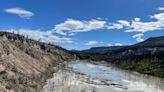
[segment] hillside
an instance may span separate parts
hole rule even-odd
[[[134,45],[128,46],[114,47],[104,47],[90,48],[92,49],[77,52],[76,50],[76,54],[82,59],[87,59],[99,61],[102,60],[109,62],[121,68],[125,69],[132,70],[142,73],[156,76],[160,77],[164,77],[164,36],[160,36],[162,37],[156,37],[150,38],[140,43]]]
[[[113,46],[109,47],[94,47],[87,50],[83,50],[78,52],[85,53],[94,53],[103,52],[114,51],[122,49],[126,47],[127,46]]]
[[[131,47],[161,47],[159,46],[163,47],[164,45],[164,36],[159,36],[161,37],[152,37],[140,43],[134,45]]]
[[[40,92],[40,91],[48,78],[53,77],[53,72],[57,71],[52,67],[54,67],[64,62],[64,61],[68,61],[76,58],[76,56],[72,53],[60,47],[45,43],[32,40],[27,37],[21,36],[20,35],[7,32],[0,32],[0,92],[9,92]]]

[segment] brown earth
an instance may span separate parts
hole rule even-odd
[[[76,59],[76,56],[72,53],[60,47],[45,43],[28,39],[28,37],[22,36],[16,34],[5,32],[0,32],[0,92],[40,92],[47,79],[53,76],[53,71],[54,73],[57,69],[52,68],[56,66],[61,66],[64,61],[66,62],[71,60]]]

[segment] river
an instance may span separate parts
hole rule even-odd
[[[89,63],[83,62],[77,62],[79,63],[74,63],[70,64],[65,68],[58,71],[59,72],[54,73],[54,77],[48,80],[46,85],[44,86],[42,91],[40,92],[164,92],[164,79],[159,78],[150,76],[143,75],[138,73],[132,72],[127,71],[119,69],[110,65],[101,64],[97,65]]]

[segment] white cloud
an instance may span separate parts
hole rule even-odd
[[[94,30],[101,29],[105,27],[106,21],[97,20],[95,19],[88,21],[83,21],[71,19],[67,19],[65,22],[55,25],[55,28],[53,30],[57,33],[61,34],[62,35],[73,35],[79,32],[86,32]]]
[[[163,23],[158,21],[156,22],[143,22],[139,20],[133,20],[131,26],[129,27],[131,28],[125,31],[126,32],[137,32],[144,33],[149,31],[160,30],[162,29],[163,25]]]
[[[151,21],[145,22],[141,21],[141,19],[140,18],[136,18],[133,20],[132,21],[131,26],[130,24],[129,29],[125,30],[125,32],[135,32],[139,33],[133,36],[132,37],[136,39],[137,42],[141,42],[145,40],[141,38],[143,37],[141,36],[144,36],[144,33],[151,31],[155,31],[162,30],[163,32],[164,26],[164,13],[157,13],[159,14],[155,14],[149,17],[152,19],[155,19],[155,21]]]
[[[111,46],[113,45],[109,43],[108,45],[107,43],[107,46]]]
[[[96,41],[90,41],[84,44],[87,45],[95,45],[99,43]]]
[[[140,33],[138,34],[133,35],[133,38],[141,37],[145,34]]]
[[[150,18],[153,18],[159,20],[155,22],[160,22],[164,21],[164,13],[159,13],[157,14],[152,15],[154,16],[150,16]]]
[[[111,23],[113,24],[109,23],[109,25],[105,27],[107,27],[107,29],[122,29],[124,26],[121,24],[115,24]]]
[[[134,18],[134,21],[138,21],[138,22],[142,19],[138,18]]]
[[[145,40],[140,37],[144,36],[144,34],[140,33],[138,34],[136,34],[132,36],[132,37],[136,39],[137,42],[141,42]]]
[[[164,10],[164,7],[159,7],[158,10]]]
[[[130,26],[130,22],[129,22],[125,20],[118,20],[117,23],[108,23],[108,25],[106,25],[106,28],[109,29],[122,29],[126,27],[129,27]]]
[[[129,29],[124,32],[137,32],[144,33],[149,31],[153,31],[160,30],[164,29],[164,13],[159,13],[157,14],[152,15],[154,16],[149,16],[151,17],[149,18],[156,19],[156,21],[142,22],[140,18],[136,18],[133,20],[132,21],[131,26],[130,24],[130,29]]]
[[[52,40],[56,42],[72,43],[72,39],[70,38],[56,36],[52,33],[57,33],[61,35],[67,36],[71,36],[81,32],[87,32],[95,30],[104,29],[125,29],[124,33],[125,32],[135,32],[136,34],[131,37],[137,40],[136,41],[140,42],[144,40],[142,38],[146,32],[161,30],[163,31],[164,29],[164,13],[160,13],[149,16],[151,17],[149,18],[153,20],[147,21],[143,21],[139,18],[134,18],[134,19],[130,21],[124,20],[118,20],[114,23],[108,22],[107,20],[103,20],[103,18],[99,18],[90,20],[84,20],[68,19],[65,21],[59,24],[55,25],[55,27],[50,31],[42,32],[44,31],[37,30],[33,33],[32,31],[28,30],[28,32],[21,31],[29,35],[32,34],[31,37],[36,34],[40,34],[41,37],[39,38],[42,38],[46,40]],[[24,18],[29,18],[33,16],[34,15],[32,12],[19,8],[11,8],[9,9],[5,9],[5,12],[16,14],[21,17]],[[86,45],[90,45],[101,44],[104,42],[90,41],[87,43],[84,44]],[[112,45],[122,46],[122,44],[120,43],[116,43]],[[160,10],[164,10],[164,7],[161,7],[157,9]]]
[[[86,32],[94,30],[103,29],[122,29],[122,28],[130,26],[130,22],[129,22],[125,20],[118,20],[117,23],[112,23],[105,21],[104,22],[101,18],[101,21],[99,17],[98,19],[93,19],[88,21],[84,20],[82,20],[68,19],[62,23],[55,25],[54,29],[51,30],[53,30],[57,33],[63,35],[65,35],[69,36],[74,35],[77,33],[82,32]]]
[[[122,24],[124,26],[130,26],[130,22],[129,22],[125,20],[120,20],[116,21],[120,24]]]
[[[75,35],[77,33],[82,32],[86,32],[99,29],[118,29],[116,30],[122,29],[126,29],[125,32],[136,32],[137,34],[137,35],[139,36],[134,35],[132,38],[136,39],[137,43],[138,42],[144,41],[144,39],[142,39],[142,37],[144,34],[146,32],[160,30],[164,29],[164,13],[153,14],[155,15],[149,17],[152,19],[156,19],[152,21],[148,21],[144,22],[139,18],[135,18],[131,21],[123,20],[117,20],[116,23],[107,22],[106,20],[104,21],[101,19],[95,19],[87,21],[82,20],[68,19],[62,23],[56,25],[54,29],[53,29],[56,33],[67,36]],[[93,42],[93,44],[97,44],[100,42]],[[90,45],[89,43],[85,45]],[[118,45],[122,45],[120,44],[115,44]],[[141,35],[138,35],[139,34],[142,34],[142,36]],[[92,42],[91,43],[92,45]]]
[[[120,43],[116,43],[113,45],[118,46],[122,46],[124,45]]]
[[[116,43],[112,44],[110,43],[106,45],[109,46],[122,46],[124,45],[120,43]]]
[[[4,31],[13,32],[19,34],[28,36],[28,37],[36,40],[40,40],[39,39],[44,42],[50,42],[55,43],[53,42],[64,43],[73,43],[72,39],[70,38],[62,37],[64,38],[62,38],[58,36],[54,35],[52,31],[47,31],[35,30],[21,29],[17,30],[13,29],[8,29],[10,30],[1,30]]]
[[[33,15],[34,17],[34,13],[31,12],[23,9],[21,8],[7,8],[9,9],[5,9],[4,12],[12,14],[15,14],[22,18],[28,19],[32,17]]]
[[[130,27],[129,25],[129,29],[125,30],[125,32],[135,32],[139,33],[133,36],[132,37],[136,39],[137,42],[141,42],[145,40],[144,39],[142,39],[142,35],[143,37],[144,33],[151,31],[157,31],[162,30],[163,32],[164,26],[164,13],[157,13],[159,14],[155,14],[149,17],[152,19],[155,19],[155,21],[151,21],[145,22],[141,21],[141,19],[140,18],[136,18],[133,20],[132,21]],[[162,10],[162,8],[159,9]]]

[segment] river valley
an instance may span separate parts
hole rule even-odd
[[[42,91],[40,92],[164,92],[164,80],[159,78],[150,76],[128,71],[122,70],[110,65],[105,65],[101,64],[97,65],[89,63],[83,62],[76,62],[78,63],[73,63],[55,73],[54,72],[54,77],[48,80],[47,79],[47,84],[44,86]]]

